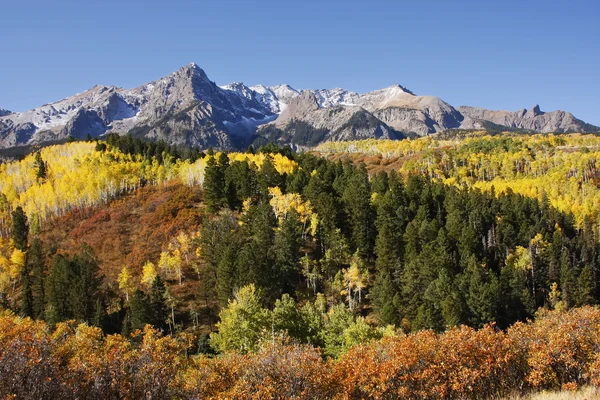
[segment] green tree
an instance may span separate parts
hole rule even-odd
[[[21,206],[17,206],[12,213],[12,238],[15,248],[16,248],[24,252],[27,251],[28,244],[28,240],[29,228],[27,217],[24,212]]]
[[[577,284],[576,301],[577,306],[590,305],[596,304],[596,300],[594,295],[596,290],[592,267],[587,264],[581,271],[577,280]]]
[[[221,311],[219,315],[220,320],[216,326],[219,332],[210,334],[210,343],[213,348],[220,352],[235,350],[245,353],[255,351],[257,347],[259,340],[263,335],[263,331],[268,331],[271,327],[271,323],[268,311],[261,307],[261,301],[259,293],[254,285],[250,284],[239,289],[232,300],[230,300],[228,306]]]
[[[364,163],[359,169],[350,171],[345,183],[345,187],[343,191],[342,199],[350,227],[350,234],[352,246],[352,250],[359,250],[361,258],[366,260],[370,259],[375,238],[375,233],[374,224],[375,214],[371,204],[371,191],[367,172]]]
[[[209,212],[213,213],[220,209],[225,202],[225,195],[224,191],[225,185],[225,179],[222,168],[217,163],[215,157],[210,156],[207,161],[203,185],[203,194],[205,203]]]
[[[300,250],[302,243],[302,226],[297,212],[292,209],[287,214],[285,219],[281,220],[271,250],[274,262],[274,277],[273,282],[277,284],[277,291],[282,292],[291,293],[299,279],[299,272],[298,268],[301,254]]]
[[[39,180],[43,180],[47,178],[47,166],[45,162],[42,158],[40,153],[39,150],[36,154],[35,158],[36,176]]]
[[[157,275],[152,284],[148,308],[148,314],[147,321],[156,328],[162,331],[166,330],[166,322],[169,317],[169,313],[165,298],[166,287],[161,277]]]
[[[150,322],[148,317],[151,316],[150,305],[147,297],[145,293],[138,289],[131,296],[129,307],[130,319],[129,317],[130,327],[130,331],[142,330],[146,324]]]

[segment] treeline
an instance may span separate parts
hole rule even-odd
[[[155,160],[162,165],[165,157],[167,157],[172,161],[183,160],[187,160],[192,163],[206,155],[197,148],[192,148],[185,146],[174,146],[168,145],[162,139],[156,142],[152,141],[144,140],[135,137],[129,134],[125,135],[120,135],[114,133],[106,135],[105,142],[97,142],[96,151],[106,151],[107,145],[118,149],[123,153],[129,155],[140,155],[150,161]]]
[[[504,332],[489,325],[479,330],[463,327],[454,328],[442,334],[424,331],[407,335],[396,335],[352,348],[338,360],[323,359],[319,350],[311,346],[294,343],[284,337],[272,336],[260,343],[255,353],[243,354],[232,352],[210,358],[203,355],[193,355],[188,335],[163,336],[149,327],[133,332],[129,339],[120,335],[104,335],[100,329],[71,322],[58,324],[52,333],[44,323],[16,317],[9,312],[0,312],[0,397],[21,399],[62,398],[94,399],[103,398],[175,398],[186,399],[211,398],[359,399],[370,398],[440,399],[457,398],[467,399],[499,398],[543,390],[573,390],[584,385],[600,385],[600,310],[585,306],[565,313],[555,311],[541,314],[533,323],[519,323]]]

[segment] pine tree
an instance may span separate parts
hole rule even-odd
[[[391,324],[397,325],[400,321],[400,315],[396,303],[398,292],[393,282],[392,277],[389,272],[384,270],[385,271],[378,271],[375,280],[371,295],[372,303],[375,309],[378,313],[379,323],[384,326]]]
[[[236,266],[238,249],[231,246],[227,246],[224,253],[221,257],[217,267],[217,294],[221,305],[226,306],[234,291],[236,284]]]
[[[224,193],[225,183],[225,178],[220,167],[217,163],[215,157],[209,157],[206,165],[203,186],[203,192],[204,200],[210,213],[213,213],[220,209],[224,203],[225,199]]]
[[[576,306],[591,305],[596,304],[596,300],[594,296],[596,290],[595,283],[591,266],[586,265],[581,271],[577,280]]]
[[[150,296],[149,313],[148,321],[156,328],[164,331],[166,328],[167,321],[169,317],[169,313],[165,298],[166,287],[163,281],[159,275],[157,275],[152,285]]]
[[[21,293],[21,297],[20,312],[21,316],[26,317],[34,317],[33,306],[33,302],[31,277],[28,268],[26,268],[22,271],[21,278],[22,282]]]
[[[12,237],[15,248],[16,248],[24,252],[27,251],[28,244],[28,240],[29,228],[27,217],[24,212],[21,206],[17,206],[12,213]]]
[[[274,301],[277,297],[276,293],[270,291],[273,287],[277,287],[277,277],[273,270],[273,262],[270,250],[274,240],[274,230],[276,223],[275,215],[271,206],[267,202],[262,202],[258,204],[251,206],[245,216],[244,223],[244,234],[248,239],[242,249],[239,260],[239,281],[240,285],[254,284],[258,287],[264,289],[265,295],[265,301],[269,302]]]
[[[359,250],[361,258],[368,260],[371,257],[373,245],[375,240],[374,225],[374,211],[371,204],[371,190],[365,165],[363,164],[360,169],[350,172],[344,186],[342,199],[344,203],[344,207],[349,221],[351,242],[353,250]],[[343,186],[343,180],[338,184]]]
[[[37,179],[39,180],[43,180],[47,178],[47,166],[43,159],[42,160],[41,153],[37,151],[35,158],[35,165],[37,169],[36,174]]]
[[[91,322],[95,311],[96,303],[99,297],[100,292],[101,278],[99,275],[99,265],[91,247],[84,244],[81,249],[74,257],[70,264],[71,268],[71,278],[69,293],[69,303],[73,318],[80,321]]]
[[[461,279],[461,288],[464,294],[471,314],[470,319],[471,325],[475,327],[480,328],[487,323],[497,320],[499,294],[499,285],[496,277],[493,272],[483,266],[481,266],[475,256],[471,256],[468,262],[468,267],[463,273]]]
[[[71,283],[71,262],[68,257],[62,255],[58,255],[53,258],[45,284],[45,303],[44,318],[49,325],[53,326],[57,323],[73,317],[69,305],[69,294]]]
[[[138,289],[132,294],[129,306],[130,315],[129,318],[130,327],[131,331],[142,330],[148,321],[150,314],[150,306],[147,297],[145,293]]]
[[[285,190],[284,181],[279,173],[274,166],[272,158],[270,154],[266,154],[266,156],[258,173],[258,177],[259,189],[263,200],[268,200],[268,188],[277,186]]]
[[[299,279],[299,272],[298,268],[301,254],[300,250],[302,243],[302,228],[298,213],[292,208],[287,214],[285,219],[280,221],[280,226],[276,233],[271,251],[274,262],[274,277],[273,281],[277,284],[276,292],[280,292],[291,293]]]

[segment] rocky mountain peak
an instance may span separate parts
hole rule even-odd
[[[325,140],[346,140],[354,138],[383,137],[398,138],[405,134],[426,135],[450,129],[484,129],[492,125],[499,129],[521,129],[538,132],[595,132],[600,128],[587,124],[564,111],[543,112],[538,105],[529,110],[524,109],[517,112],[495,111],[471,107],[460,107],[456,109],[438,97],[417,95],[400,84],[361,94],[339,88],[300,91],[286,84],[270,86],[260,85],[249,87],[240,82],[234,82],[219,88],[196,63],[191,63],[164,77],[133,89],[99,85],[70,97],[26,111],[13,113],[0,109],[0,148],[60,140],[72,135],[80,139],[89,134],[98,136],[110,133],[129,134],[153,140],[165,140],[168,144],[227,149],[252,141],[263,132],[285,131],[287,136],[278,139],[284,144],[313,145]],[[257,128],[273,122],[270,127]]]

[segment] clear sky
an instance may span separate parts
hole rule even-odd
[[[454,106],[467,105],[514,110],[540,105],[542,110],[564,109],[589,123],[600,124],[600,0],[436,1],[283,0],[275,1],[158,1],[154,0],[54,1],[0,0],[0,108],[20,111],[61,99],[99,84],[134,87],[161,77],[193,61],[202,67],[211,79],[220,84],[241,80],[248,85],[287,83],[299,89],[341,87],[361,93],[398,83],[418,94],[437,95]]]

